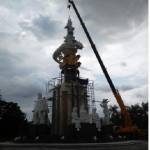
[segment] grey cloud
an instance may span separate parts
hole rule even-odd
[[[134,89],[135,88],[137,88],[131,85],[125,85],[118,88],[118,89],[122,91],[128,91]]]
[[[13,37],[14,36],[10,33],[2,32],[1,30],[0,35],[0,39]]]
[[[0,49],[0,59],[1,63],[0,64],[1,76],[10,77],[17,73],[15,67],[16,69],[16,64],[19,63],[20,60],[19,59],[16,55],[14,55],[9,52],[7,51],[9,50],[3,49],[4,50]]]
[[[30,73],[34,73],[32,72],[36,71],[34,67],[32,66],[27,66],[22,64],[23,59],[23,54],[21,53],[12,53],[7,49],[0,49],[0,62],[1,60],[0,66],[1,74],[0,72],[1,77],[10,78],[11,76],[11,78],[15,76],[25,76],[29,74]],[[20,66],[21,63],[22,65]]]
[[[38,92],[43,92],[45,89],[45,85],[43,81],[42,80],[42,76],[39,80],[36,76],[36,74],[32,76],[31,76],[29,72],[28,71],[28,75],[22,76],[24,75],[17,76],[19,75],[13,75],[10,77],[4,76],[0,76],[0,89],[2,89],[2,93],[7,101],[13,101],[19,103],[22,109],[23,108],[31,105],[35,99],[36,96]],[[14,70],[17,71],[19,70]],[[45,82],[46,84],[46,81]]]
[[[24,0],[20,0],[18,4],[18,0],[15,0],[11,1],[13,0],[8,0],[6,1],[0,0],[1,5],[2,5],[8,8],[15,9],[19,8],[19,6],[23,6],[25,3],[25,1]]]
[[[138,98],[142,98],[146,96],[141,93],[137,93],[136,96]]]
[[[31,39],[30,43],[31,42],[30,46],[25,44],[30,42],[28,41],[30,40],[23,39],[19,40],[15,38],[19,35],[0,32],[0,38],[2,43],[0,43],[0,90],[1,88],[3,92],[5,96],[5,97],[10,99],[13,98],[13,101],[17,101],[22,107],[22,101],[20,102],[21,99],[25,100],[29,104],[30,102],[37,93],[43,91],[45,92],[45,83],[47,82],[48,78],[48,73],[50,70],[55,72],[55,68],[52,68],[53,64],[49,64],[49,61],[42,61],[47,57],[45,53],[43,55],[43,50],[39,50],[38,46],[37,48],[38,43],[36,40],[34,44],[33,44]],[[51,61],[52,63],[55,61]],[[56,73],[52,73],[50,74],[54,74]]]
[[[30,53],[29,57],[27,51],[25,54],[24,47],[22,50],[20,44],[19,46],[19,43],[17,48],[12,46],[8,44],[6,49],[2,48],[0,48],[0,89],[2,89],[2,91],[6,98],[6,100],[8,99],[18,102],[23,108],[25,103],[21,101],[23,100],[27,100],[25,101],[29,104],[33,97],[40,91],[44,91],[45,89],[45,85],[47,78],[43,78],[45,77],[47,73],[45,69],[40,66],[38,69],[33,58],[34,63],[27,63],[30,55],[31,58],[33,54],[34,57],[34,53]],[[6,34],[2,33],[4,34],[0,34],[0,38],[5,38],[6,42],[8,39],[8,43],[12,42],[12,41],[9,40],[14,37],[10,33],[10,36]],[[18,42],[16,41],[12,40],[14,41],[13,42]],[[17,49],[20,49],[19,52]]]
[[[124,34],[131,33],[128,31],[132,31],[135,28],[142,25],[146,20],[147,23],[148,13],[148,1],[146,0],[91,0],[84,0],[80,1],[76,1],[77,7],[78,7],[80,12],[81,12],[81,15],[86,23],[87,26],[93,38],[95,39],[96,43],[104,43],[107,41],[111,42],[112,41],[118,40],[118,34]]]
[[[24,30],[28,30],[32,32],[37,38],[37,39],[42,40],[51,39],[49,38],[54,38],[56,33],[59,32],[60,28],[60,23],[59,21],[51,20],[52,19],[48,16],[39,15],[41,16],[38,17],[33,19],[31,24],[30,24],[27,22],[20,22],[21,29],[22,27]]]
[[[31,99],[29,98],[34,97],[38,94],[36,93],[43,91],[42,88],[44,87],[37,84],[32,83],[32,79],[31,82],[29,79],[29,82],[26,78],[24,82],[26,82],[22,84],[20,83],[15,83],[15,85],[11,85],[13,88],[13,86],[16,88],[11,90],[13,91],[8,94],[11,94],[11,96],[16,98],[16,99],[20,98],[21,99],[28,99],[26,98]]]
[[[126,62],[122,62],[120,65],[124,67],[128,66],[127,65],[127,63]]]
[[[103,86],[95,86],[95,90],[97,91],[106,92],[110,92],[110,88],[102,85]]]
[[[35,1],[30,0],[26,1],[22,0],[21,1],[15,0],[14,1],[10,0],[2,1],[0,0],[1,4],[3,3],[8,9],[9,13],[13,13],[17,14],[15,19],[18,27],[17,17],[19,12],[23,16],[20,20],[19,29],[17,28],[12,29],[13,33],[8,33],[0,32],[0,40],[2,41],[0,44],[0,87],[6,98],[10,98],[19,103],[22,108],[26,109],[29,107],[34,108],[30,106],[32,105],[36,95],[39,91],[45,91],[45,83],[48,78],[48,74],[51,77],[56,77],[54,76],[59,73],[58,65],[52,60],[52,58],[47,58],[48,51],[44,49],[48,47],[51,49],[58,46],[52,41],[50,45],[47,40],[52,40],[58,42],[58,40],[55,35],[64,36],[62,32],[65,25],[61,23],[64,22],[64,17],[56,18],[56,20],[52,19],[51,12],[51,6],[46,5],[45,1],[41,0]],[[136,28],[146,20],[147,14],[147,0],[82,0],[78,1],[75,1],[91,34],[95,38],[96,44],[99,44],[108,42],[108,38],[112,39],[110,35],[115,35],[118,33],[125,33],[129,30],[132,30],[132,26]],[[95,85],[95,93],[98,93],[98,99],[107,98],[108,97],[112,98],[113,96],[109,87],[107,83],[105,85],[101,78],[98,78],[99,82],[98,81],[99,85]],[[141,78],[132,77],[134,78],[134,82],[130,83],[126,79],[124,82],[118,78],[116,79],[120,84],[124,84],[124,86],[116,87],[124,93],[130,92],[137,86],[133,84],[137,83],[143,85],[143,80],[141,84]],[[79,23],[76,19],[72,17],[73,23],[76,29],[75,32],[77,35],[81,36],[83,44],[86,42],[84,36],[80,34],[81,28],[78,27]],[[54,5],[60,6],[54,10],[61,13],[62,10],[66,8],[64,4],[65,1],[59,0],[53,0]],[[18,35],[12,35],[16,31],[20,32],[22,31],[26,33],[25,38],[19,39]],[[132,97],[142,95],[135,91],[129,99],[129,104]],[[31,18],[25,18],[30,14],[26,13],[31,10],[35,13],[33,13]],[[119,65],[124,68],[127,64],[123,62]],[[84,67],[80,68],[86,71],[92,71]],[[12,23],[10,20],[9,25],[10,29]],[[3,22],[2,26],[6,25],[6,22]],[[45,61],[46,59],[51,59],[50,65],[49,60]],[[38,40],[38,41],[34,39],[34,35]],[[120,37],[116,40],[120,41]],[[88,56],[90,52],[86,52]],[[26,22],[25,19],[26,19],[30,22]],[[128,39],[131,36],[127,36]],[[107,50],[106,53],[110,53]],[[83,57],[85,52],[83,52]],[[47,8],[48,14],[46,11]],[[55,12],[53,15],[55,16]],[[91,65],[95,65],[94,63]]]
[[[91,69],[89,69],[85,67],[82,67],[81,65],[80,69],[86,71],[91,72]]]
[[[122,86],[116,87],[119,91],[125,91],[123,92],[127,91],[135,89],[135,88],[137,88],[132,85],[126,85]],[[111,92],[111,88],[110,90],[109,86],[103,85],[99,86],[96,86],[95,89],[96,91],[107,92]]]
[[[102,26],[109,27],[113,26],[118,30],[117,28],[126,28],[131,26],[129,26],[130,21],[135,21],[136,24],[140,24],[147,16],[148,10],[148,1],[146,0],[127,0],[123,1],[117,0],[82,0],[80,5],[81,9],[85,11],[84,15],[88,14],[88,19],[90,19],[93,21],[99,22],[99,25]]]
[[[148,87],[142,91],[137,92],[139,91],[137,91],[134,93],[136,97],[140,99],[141,100],[148,101]]]

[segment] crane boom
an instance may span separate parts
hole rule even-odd
[[[120,94],[119,93],[119,92],[115,87],[112,81],[104,64],[101,58],[93,41],[83,21],[77,9],[73,0],[68,0],[69,2],[72,6],[73,7],[76,14],[86,35],[88,40],[89,40],[92,50],[93,48],[94,54],[95,54],[98,61],[105,76],[108,82],[114,96],[116,100],[119,105],[119,107],[120,107],[124,122],[123,124],[124,130],[125,132],[129,132],[134,129],[135,129],[135,128],[132,123],[132,121],[128,112],[126,109],[126,108]]]
[[[79,19],[82,26],[89,41],[94,52],[101,67],[106,78],[113,93],[116,98],[116,95],[119,95],[119,93],[116,89],[108,73],[108,71],[107,71],[105,66],[100,56],[94,43],[84,23],[74,3],[72,0],[69,0],[69,1],[72,5]],[[122,102],[118,102],[118,103],[121,109],[122,107],[123,106],[124,106],[123,100]],[[121,99],[121,96],[120,97]],[[118,97],[117,98],[118,100]]]

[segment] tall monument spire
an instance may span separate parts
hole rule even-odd
[[[52,112],[52,134],[56,135],[67,136],[70,127],[72,128],[75,123],[75,128],[79,129],[81,127],[79,123],[88,123],[90,119],[89,115],[88,102],[89,100],[93,100],[93,96],[89,95],[89,93],[92,93],[90,88],[89,90],[89,83],[88,79],[84,79],[80,78],[78,68],[79,68],[81,64],[79,61],[80,55],[77,54],[78,50],[83,48],[83,47],[82,43],[81,43],[75,39],[74,32],[75,28],[73,27],[71,19],[69,18],[65,28],[67,30],[67,34],[64,38],[64,42],[60,45],[58,49],[57,48],[53,54],[53,56],[54,60],[58,63],[61,71],[61,83],[57,84],[54,88],[52,103],[53,103]]]

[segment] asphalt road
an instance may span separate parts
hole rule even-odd
[[[43,144],[45,143],[39,144],[29,144],[31,143],[26,144],[22,144],[6,143],[0,143],[0,150],[62,150],[60,149],[67,150],[148,150],[148,143],[145,141],[126,141],[128,142],[123,142],[105,143],[85,143],[67,144]]]

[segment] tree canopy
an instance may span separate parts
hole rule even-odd
[[[148,130],[148,102],[144,103],[144,102],[140,104],[142,105],[138,104],[137,104],[129,106],[126,107],[129,113],[134,124],[138,127],[142,129]],[[117,106],[115,105],[112,106],[111,105],[109,110],[110,110],[111,117],[110,115],[112,123],[115,125],[120,125],[122,124],[121,113]]]
[[[23,113],[17,103],[12,102],[8,102],[1,100],[0,101],[0,138],[12,138],[19,135],[23,134],[24,129],[27,122],[25,114]]]

